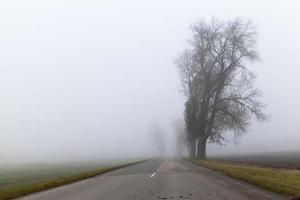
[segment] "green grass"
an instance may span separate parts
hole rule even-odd
[[[206,160],[196,160],[194,162],[202,166],[222,172],[231,177],[236,178],[255,185],[270,191],[287,195],[300,198],[300,170],[275,169],[271,168],[246,165],[234,164],[225,162]]]
[[[26,195],[31,193],[40,191],[63,185],[71,183],[88,178],[90,178],[101,174],[107,172],[123,167],[131,165],[138,162],[133,162],[129,164],[116,164],[112,167],[103,164],[95,163],[75,164],[53,165],[15,165],[0,167],[0,200],[6,200],[15,198]]]

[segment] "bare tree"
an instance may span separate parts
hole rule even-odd
[[[184,121],[181,119],[177,119],[172,122],[174,132],[176,139],[176,144],[177,156],[186,156],[187,152],[187,138],[185,126]]]
[[[186,127],[191,148],[191,156],[199,158],[206,158],[206,141],[218,143],[222,143],[224,140],[223,134],[227,131],[233,131],[236,137],[246,132],[253,115],[259,120],[266,120],[266,115],[262,112],[263,104],[256,100],[260,93],[253,85],[255,76],[247,66],[249,63],[258,59],[256,48],[256,33],[255,28],[251,22],[239,19],[226,22],[221,22],[213,18],[208,24],[204,19],[192,26],[193,36],[191,40],[189,49],[184,51],[176,60],[182,83],[183,92],[186,97],[185,110],[185,117]]]

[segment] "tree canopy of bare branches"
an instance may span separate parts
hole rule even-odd
[[[253,82],[255,77],[248,65],[259,59],[256,47],[257,32],[253,24],[249,21],[239,19],[223,22],[213,18],[210,22],[202,20],[191,26],[193,35],[189,43],[189,47],[180,55],[176,59],[176,64],[179,70],[182,86],[182,91],[186,98],[184,117],[185,117],[186,129],[190,146],[190,153],[192,157],[202,158],[206,158],[206,146],[207,142],[220,143],[224,142],[224,133],[228,131],[232,131],[236,138],[246,132],[253,116],[258,120],[265,120],[266,116],[263,112],[264,105],[256,99],[261,95],[260,91],[253,86]]]

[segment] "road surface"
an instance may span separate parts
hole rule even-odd
[[[217,172],[204,168],[198,166],[188,161],[179,159],[169,160],[154,159],[124,168],[102,175],[75,183],[52,189],[27,196],[19,199],[24,200],[159,200],[164,199],[214,200],[285,200],[289,198],[265,191],[256,187],[228,177]]]

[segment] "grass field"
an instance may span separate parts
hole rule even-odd
[[[276,169],[268,167],[263,167],[232,163],[226,162],[206,160],[197,160],[196,163],[202,166],[222,172],[227,175],[244,181],[258,186],[267,190],[299,198],[300,196],[300,170],[284,169]]]
[[[25,195],[30,193],[39,191],[66,184],[87,178],[92,177],[111,170],[127,165],[125,161],[108,161],[103,162],[92,162],[80,163],[58,164],[39,164],[17,165],[4,165],[0,166],[0,200],[5,200],[14,198]],[[130,163],[137,162],[135,161],[130,161]]]
[[[291,151],[289,152],[279,152],[267,153],[251,154],[237,155],[215,156],[210,156],[209,158],[214,160],[227,161],[235,163],[244,164],[254,165],[259,166],[263,166],[275,168],[299,169],[300,169],[300,151]]]

